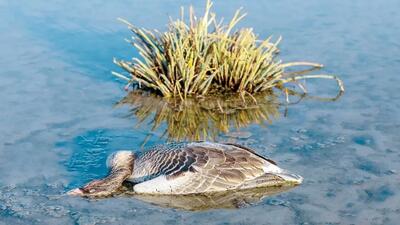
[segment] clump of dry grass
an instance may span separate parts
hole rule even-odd
[[[237,24],[245,15],[238,10],[230,21],[226,25],[216,19],[216,15],[211,12],[212,2],[208,0],[204,14],[201,18],[197,18],[192,7],[190,7],[188,19],[186,23],[183,7],[181,11],[181,19],[171,20],[167,32],[151,31],[136,27],[125,20],[119,19],[128,25],[133,34],[132,40],[128,40],[139,52],[141,59],[135,58],[131,61],[115,60],[113,61],[129,73],[130,77],[114,72],[113,74],[128,81],[128,85],[136,82],[140,86],[154,91],[165,97],[176,97],[185,98],[189,96],[203,96],[216,93],[227,92],[236,92],[242,95],[260,93],[288,82],[293,82],[300,79],[313,78],[323,78],[336,79],[342,92],[344,90],[342,82],[333,75],[287,76],[284,69],[288,67],[302,65],[316,67],[323,67],[319,64],[305,62],[283,63],[276,58],[279,51],[278,46],[280,38],[273,42],[270,37],[260,42],[251,28],[234,29]]]

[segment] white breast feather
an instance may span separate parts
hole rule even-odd
[[[189,178],[189,174],[185,173],[176,178],[173,178],[168,180],[165,175],[162,175],[150,180],[138,184],[134,186],[134,191],[138,193],[149,194],[174,194],[178,188],[179,189],[185,187],[185,184],[187,184]]]

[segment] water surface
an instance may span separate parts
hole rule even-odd
[[[346,94],[336,102],[330,103],[308,100],[289,107],[285,118],[282,106],[280,116],[267,126],[253,124],[240,130],[247,137],[232,137],[237,141],[253,148],[277,161],[281,166],[305,177],[304,184],[294,189],[268,198],[253,206],[237,210],[225,209],[191,212],[155,206],[133,198],[120,197],[95,201],[59,196],[69,189],[106,174],[105,160],[108,154],[120,149],[132,149],[139,150],[144,139],[148,138],[147,145],[163,143],[162,131],[151,131],[151,124],[143,123],[138,127],[136,117],[129,116],[129,107],[112,107],[127,94],[122,90],[123,84],[110,75],[110,70],[119,70],[112,62],[112,57],[129,58],[137,54],[122,40],[130,35],[125,26],[115,20],[122,16],[138,26],[163,30],[169,16],[177,16],[180,5],[194,4],[196,8],[203,8],[201,1],[69,1],[3,1],[0,5],[0,141],[0,224],[251,224],[397,224],[400,218],[400,143],[398,135],[400,128],[400,47],[399,0],[377,1],[322,1],[318,0],[300,1],[218,1],[215,5],[216,13],[228,19],[238,7],[243,6],[248,15],[240,26],[252,26],[262,39],[272,34],[283,36],[281,58],[286,61],[297,60],[317,61],[327,66],[322,72],[340,75],[346,86]],[[309,81],[306,85],[312,93],[335,94],[334,81]],[[220,140],[233,138],[220,134]]]

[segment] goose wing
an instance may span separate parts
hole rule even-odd
[[[152,193],[184,194],[223,191],[240,188],[240,187],[257,178],[261,177],[265,174],[264,169],[266,165],[275,163],[257,154],[253,151],[242,146],[234,144],[221,144],[205,142],[199,142],[197,143],[190,143],[175,149],[163,153],[156,156],[156,152],[151,158],[158,162],[151,163],[152,167],[151,171],[147,167],[148,174],[152,174],[156,175],[154,178],[135,186],[135,191],[141,192]]]
[[[269,161],[255,153],[251,150],[235,144],[220,144],[203,142],[205,143],[197,143],[188,146],[186,151],[190,152],[194,155],[198,156],[198,158],[192,166],[195,173],[187,173],[186,176],[191,177],[181,191],[182,193],[193,192],[211,192],[228,190],[233,189],[240,189],[240,187],[253,180],[265,174],[264,169],[266,163],[270,163]]]

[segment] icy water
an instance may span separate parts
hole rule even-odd
[[[399,0],[371,1],[358,0],[352,1],[289,0],[277,1],[218,1],[215,5],[216,13],[228,19],[238,7],[243,6],[248,15],[240,26],[253,26],[263,39],[271,34],[283,36],[281,58],[286,61],[297,60],[317,61],[326,65],[322,72],[336,74],[344,80],[347,92],[338,101],[329,103],[312,100],[307,100],[289,107],[285,117],[283,107],[279,108],[280,116],[267,126],[253,124],[230,136],[220,135],[220,140],[231,139],[251,147],[277,161],[282,167],[302,175],[306,179],[300,187],[267,198],[252,206],[239,209],[216,209],[194,212],[161,207],[132,198],[122,197],[92,201],[61,196],[65,191],[106,174],[105,160],[108,154],[120,149],[139,149],[143,141],[148,138],[146,146],[165,142],[161,130],[150,132],[151,124],[143,123],[136,128],[137,118],[129,115],[129,107],[113,107],[125,94],[122,83],[110,75],[110,70],[119,70],[112,62],[112,57],[127,58],[137,54],[122,40],[130,35],[126,27],[115,20],[122,16],[138,26],[163,30],[169,16],[177,16],[180,5],[189,5],[191,1],[62,1],[14,1],[0,0],[0,224],[249,224],[398,224],[400,219],[400,54],[400,4]],[[335,94],[335,83],[330,81],[314,81],[306,83],[311,92],[329,95]],[[197,8],[202,8],[202,1],[192,1]]]

